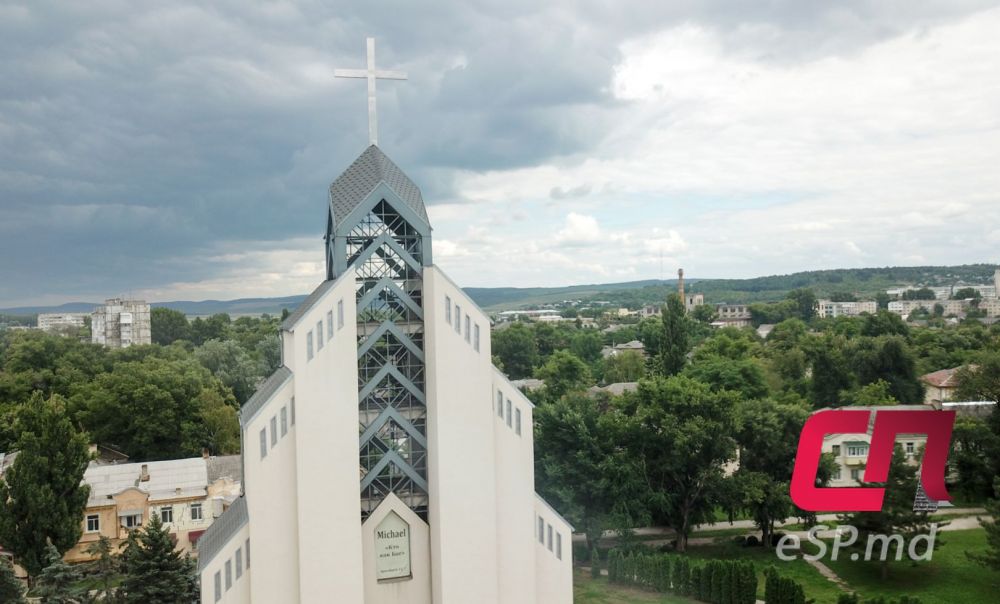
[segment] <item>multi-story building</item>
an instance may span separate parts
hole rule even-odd
[[[890,301],[888,304],[888,310],[905,318],[909,316],[914,310],[922,308],[931,313],[935,311],[935,306],[940,306],[943,310],[943,316],[963,316],[971,306],[971,300],[945,300],[902,300]]]
[[[743,327],[751,325],[751,313],[748,305],[744,304],[716,304],[717,319],[711,324],[716,327]]]
[[[49,333],[58,332],[71,329],[79,329],[85,327],[86,317],[89,316],[85,313],[40,313],[38,316],[37,325],[38,329]]]
[[[843,316],[854,317],[865,313],[874,314],[877,312],[877,302],[871,301],[837,302],[829,300],[819,300],[817,303],[817,315],[821,318],[833,318]]]
[[[116,298],[106,300],[104,305],[95,309],[91,316],[92,342],[114,348],[124,348],[134,345],[147,345],[151,343],[150,305],[144,301]]]
[[[155,514],[163,521],[179,549],[187,553],[196,553],[197,540],[239,495],[241,483],[239,455],[222,457],[206,457],[139,463],[107,464],[91,463],[84,475],[84,482],[90,486],[91,492],[82,521],[83,533],[79,542],[63,556],[69,562],[84,562],[95,558],[86,550],[102,536],[108,537],[116,548],[124,545],[130,532],[142,526]]]

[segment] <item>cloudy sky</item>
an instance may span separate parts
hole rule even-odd
[[[409,82],[379,82],[380,146],[422,187],[433,227],[436,263],[466,286],[558,285],[669,277],[681,266],[694,277],[745,277],[821,268],[1000,262],[1000,10],[996,2],[927,0],[567,2],[561,0],[302,2],[92,0],[86,3],[0,0],[0,306],[89,300],[130,292],[154,300],[225,298],[306,293],[321,279],[327,186],[367,145],[364,82],[333,78],[333,69],[363,67],[365,35],[376,36],[379,66],[408,71]]]

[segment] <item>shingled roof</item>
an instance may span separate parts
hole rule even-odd
[[[429,224],[429,220],[420,190],[377,146],[371,144],[331,185],[329,191],[331,205],[336,225],[344,220],[351,211],[365,199],[380,182],[384,182],[396,195],[420,217]]]

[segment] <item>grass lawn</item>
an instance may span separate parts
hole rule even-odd
[[[842,554],[836,562],[824,560],[827,565],[865,598],[880,596],[897,597],[904,594],[919,597],[922,604],[972,604],[996,602],[1000,599],[1000,572],[988,570],[969,560],[965,555],[965,551],[982,552],[986,548],[985,531],[980,529],[938,533],[938,539],[942,544],[934,553],[932,561],[914,563],[907,560],[890,562],[889,576],[885,581],[881,581],[879,564],[872,562],[854,562]]]
[[[577,570],[574,574],[574,604],[693,604],[697,601],[672,595],[655,593],[616,585],[610,585],[605,577],[594,579],[587,573]]]

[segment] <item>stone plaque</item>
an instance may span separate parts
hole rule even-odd
[[[378,581],[384,581],[409,578],[412,576],[410,558],[410,526],[394,512],[390,512],[375,528],[374,541],[374,548],[376,560],[376,577]]]

